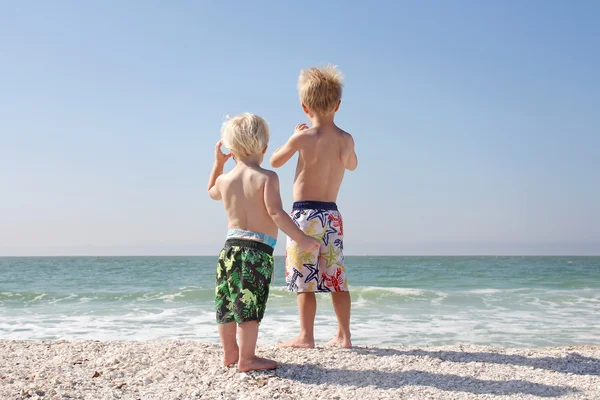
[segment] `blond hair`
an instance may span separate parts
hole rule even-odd
[[[263,118],[257,115],[249,113],[243,113],[227,120],[223,125],[221,131],[221,136],[223,144],[235,155],[239,157],[244,157],[258,154],[262,154],[263,151],[268,144],[270,135],[267,123]]]
[[[321,115],[328,115],[335,111],[342,97],[343,81],[343,74],[332,65],[320,68],[311,68],[301,70],[298,82],[298,89],[300,100],[304,106],[305,106],[311,111]]]

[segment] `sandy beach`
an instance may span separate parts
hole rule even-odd
[[[398,347],[392,348],[358,347],[349,350],[319,347],[312,350],[280,349],[274,346],[259,347],[258,355],[277,359],[281,365],[276,371],[239,373],[236,368],[222,367],[220,346],[193,341],[149,341],[145,342],[59,341],[37,342],[0,340],[0,399],[9,399],[226,399],[494,399],[498,398],[523,399],[543,398],[600,399],[600,346],[589,346],[541,349],[508,349],[473,345],[438,347]]]

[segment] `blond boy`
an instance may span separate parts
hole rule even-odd
[[[220,254],[217,267],[216,308],[218,328],[224,352],[224,366],[238,363],[238,369],[243,372],[264,369],[275,369],[277,365],[276,361],[257,357],[255,353],[259,324],[264,316],[273,269],[273,249],[276,243],[278,228],[298,242],[300,247],[310,252],[319,247],[318,241],[302,233],[282,208],[277,173],[260,167],[269,142],[269,131],[267,123],[259,116],[246,113],[228,120],[223,126],[221,134],[222,140],[217,143],[215,150],[215,162],[209,179],[208,190],[210,197],[215,200],[222,200],[229,219],[229,229],[224,247]],[[224,165],[231,156],[237,164],[229,173],[223,174]],[[229,154],[221,153],[222,143],[230,150]],[[236,327],[239,338],[239,347],[236,338]]]
[[[298,83],[299,95],[302,107],[311,124],[310,128],[305,124],[299,124],[286,144],[275,151],[271,159],[271,165],[275,168],[282,167],[297,151],[298,159],[293,190],[294,202],[292,217],[295,223],[306,233],[320,240],[320,248],[312,252],[305,252],[292,236],[288,238],[286,257],[286,282],[289,291],[296,292],[300,318],[300,334],[295,338],[279,345],[286,347],[314,348],[314,322],[316,314],[316,292],[331,292],[338,323],[337,335],[328,344],[351,348],[350,321],[351,302],[343,255],[343,221],[336,204],[337,195],[346,170],[355,170],[358,163],[352,136],[335,125],[334,116],[340,106],[342,94],[342,75],[335,67],[329,66],[324,68],[312,68],[301,71]]]

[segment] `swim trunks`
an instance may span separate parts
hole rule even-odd
[[[273,256],[273,247],[259,241],[235,238],[228,238],[219,256],[217,267],[216,290],[216,319],[218,324],[233,322],[241,323],[251,321],[261,322],[263,318],[269,293],[269,288],[274,265]]]
[[[227,239],[234,238],[243,239],[247,239],[256,241],[264,243],[274,248],[276,245],[277,239],[270,236],[266,234],[250,231],[239,229],[229,229],[227,235]]]
[[[339,292],[348,291],[343,252],[343,225],[342,218],[334,202],[303,201],[294,203],[291,215],[294,222],[304,233],[321,241],[321,247],[312,253],[303,252],[295,241],[288,237],[286,249],[286,282],[288,291],[295,292]]]

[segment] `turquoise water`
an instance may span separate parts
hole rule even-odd
[[[435,345],[467,343],[531,347],[600,344],[600,257],[347,257],[346,262],[353,302],[353,339],[356,344],[385,345]],[[101,340],[192,339],[207,341],[218,341],[213,308],[216,257],[67,257],[63,258],[0,258],[0,339],[97,339]],[[295,295],[285,292],[283,258],[276,259],[276,277],[258,342],[270,343],[291,337],[298,329]],[[315,332],[319,341],[326,341],[335,333],[336,325],[329,295],[321,294]]]

